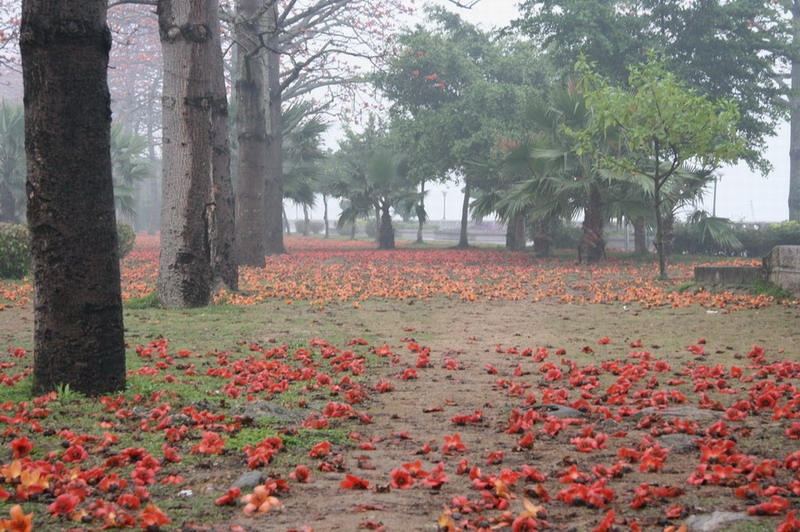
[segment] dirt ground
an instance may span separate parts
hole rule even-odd
[[[737,362],[756,343],[796,361],[798,357],[798,310],[779,307],[725,314],[700,308],[635,310],[617,306],[564,305],[526,301],[497,301],[479,304],[445,302],[404,305],[376,305],[352,335],[367,329],[386,341],[399,356],[397,364],[388,363],[370,381],[388,380],[396,387],[389,393],[375,394],[363,408],[375,422],[358,429],[364,440],[375,441],[375,450],[341,449],[348,472],[370,481],[371,489],[364,491],[340,489],[343,474],[312,472],[313,483],[297,485],[285,499],[283,512],[254,520],[242,519],[238,523],[261,531],[311,527],[316,531],[374,529],[401,531],[435,531],[438,516],[456,495],[480,500],[480,490],[473,488],[468,477],[454,473],[461,459],[497,475],[503,469],[519,470],[523,464],[532,465],[551,478],[545,485],[554,499],[544,505],[553,530],[590,530],[600,522],[608,510],[580,508],[555,501],[555,494],[560,488],[554,473],[574,464],[587,473],[596,463],[612,464],[620,446],[635,447],[645,430],[636,428],[636,421],[612,422],[592,413],[584,420],[606,433],[628,431],[628,435],[591,454],[578,453],[569,442],[575,431],[556,436],[538,435],[532,449],[514,449],[520,435],[504,433],[510,409],[522,406],[522,397],[512,397],[496,383],[500,378],[528,382],[537,397],[554,384],[545,380],[532,359],[503,352],[509,348],[549,347],[551,361],[559,362],[553,354],[559,347],[568,351],[563,357],[584,364],[628,357],[630,343],[641,339],[646,349],[674,366],[693,361],[709,364]],[[689,487],[685,481],[700,456],[698,451],[669,457],[665,470],[657,475],[635,471],[613,482],[618,519],[636,520],[647,529],[661,529],[671,523],[663,518],[664,502],[635,512],[627,507],[640,483],[682,486],[688,493],[668,504],[685,504],[688,513],[705,513],[721,508],[742,512],[747,506],[730,495],[731,488]],[[388,488],[391,470],[419,459],[426,471],[443,462],[449,482],[437,491],[416,485],[406,490]],[[414,340],[422,336],[430,340],[418,342],[431,349],[431,367],[420,371],[415,381],[396,378],[418,361],[400,339]],[[468,450],[454,455],[442,454],[443,436],[458,433]],[[509,510],[515,515],[522,511],[526,486],[516,485]],[[478,409],[484,413],[481,422],[457,426],[450,419],[456,415],[471,414]],[[706,355],[698,358],[686,349],[700,338],[707,338]],[[505,452],[501,464],[485,465],[488,455],[496,450]],[[458,361],[457,371],[444,368],[446,358]],[[598,345],[600,337],[610,337],[610,344]],[[433,449],[429,454],[419,454],[425,444]],[[489,374],[486,364],[492,364],[499,373]],[[583,346],[592,346],[594,353],[582,353]],[[772,529],[776,524],[770,520],[763,529]],[[486,512],[487,519],[502,513]],[[512,376],[519,366],[523,375]]]
[[[542,484],[553,499],[545,502],[534,498],[535,483],[522,479],[510,487],[506,519],[501,510],[485,511],[476,523],[501,529],[524,510],[523,498],[546,508],[538,517],[546,519],[552,530],[593,530],[612,507],[622,531],[635,522],[644,529],[657,530],[682,523],[685,516],[723,509],[743,513],[752,502],[733,497],[731,486],[692,486],[685,482],[699,462],[699,449],[672,450],[660,473],[643,473],[636,469],[608,483],[616,495],[606,508],[589,508],[556,500],[556,495],[563,487],[556,474],[574,465],[587,474],[598,464],[615,464],[620,447],[635,448],[647,431],[634,416],[616,422],[592,411],[580,417],[583,424],[550,436],[539,430],[530,449],[517,446],[521,435],[505,432],[512,409],[540,408],[546,389],[570,388],[569,402],[580,399],[579,391],[568,386],[566,378],[555,383],[546,379],[541,366],[551,361],[566,374],[570,360],[582,367],[607,361],[638,362],[630,353],[645,351],[673,366],[652,389],[680,389],[696,407],[698,398],[691,393],[691,384],[666,386],[667,379],[687,377],[679,369],[701,365],[747,366],[747,352],[756,344],[766,348],[769,360],[799,360],[800,310],[778,306],[728,314],[700,307],[643,309],[618,305],[577,305],[525,300],[467,303],[441,299],[416,303],[367,302],[358,310],[347,305],[323,315],[311,309],[297,309],[306,330],[290,332],[309,338],[315,336],[314,319],[323,328],[340,328],[345,336],[372,335],[380,340],[371,346],[389,344],[392,354],[370,368],[369,383],[388,382],[395,388],[385,393],[376,392],[356,408],[372,416],[373,424],[354,424],[352,438],[359,443],[372,442],[374,451],[347,445],[334,446],[332,453],[342,455],[343,471],[325,473],[316,469],[318,459],[308,458],[304,461],[312,470],[310,483],[292,483],[292,491],[281,496],[284,510],[253,518],[220,510],[219,524],[212,527],[183,524],[181,530],[282,530],[351,531],[355,530],[438,531],[437,519],[455,496],[480,501],[483,491],[475,488],[468,475],[455,472],[462,459],[481,469],[482,474],[502,475],[502,470],[522,471],[524,465],[535,467],[549,478]],[[761,458],[781,458],[797,443],[782,436],[784,424],[755,416],[729,425],[751,430],[751,436],[739,438],[740,450]],[[391,488],[391,471],[418,460],[426,472],[442,463],[448,481],[436,490],[417,483],[409,489]],[[8,309],[0,314],[0,342],[8,343],[33,326],[29,310]],[[678,486],[687,492],[675,499],[658,499],[639,511],[629,508],[636,488],[643,483],[662,487]],[[607,448],[581,454],[570,441],[585,425],[610,436]],[[243,470],[215,471],[213,488],[207,474],[193,486],[224,491]],[[263,341],[276,335],[276,317],[264,318],[253,341]],[[348,473],[369,481],[368,490],[344,489],[339,485]],[[430,349],[430,366],[417,369],[418,354],[409,349],[411,341]],[[446,455],[444,437],[458,434],[467,449]],[[548,348],[549,358],[539,362],[521,354],[526,349]],[[681,518],[665,519],[664,509],[672,504],[685,507]],[[763,524],[745,530],[771,530],[777,525],[776,518],[759,518]],[[450,419],[460,415],[470,416],[480,410],[480,420],[457,424]],[[704,338],[704,355],[693,354],[686,348]],[[476,521],[475,515],[455,514],[455,522]],[[487,465],[491,453],[503,452],[501,460]],[[418,378],[406,380],[399,377],[413,368]],[[523,394],[509,393],[515,382],[523,386]],[[538,399],[533,405],[523,402],[530,392]],[[193,472],[177,469],[191,484]],[[272,470],[285,478],[292,469]],[[629,347],[640,339],[642,347]],[[698,420],[704,430],[708,420]],[[711,416],[722,420],[722,411]]]

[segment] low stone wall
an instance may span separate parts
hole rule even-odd
[[[758,280],[767,278],[765,268],[754,266],[697,266],[694,271],[695,282],[701,284],[727,286],[748,286],[753,284]]]
[[[800,294],[800,246],[787,246],[776,246],[763,260],[765,269],[768,271],[768,277],[769,281],[795,294]]]

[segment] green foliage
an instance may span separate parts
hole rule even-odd
[[[764,279],[759,279],[751,286],[751,292],[757,295],[763,295],[774,298],[779,301],[784,300],[793,300],[797,298],[789,291],[779,286]]]
[[[28,230],[26,226],[18,224],[0,223],[0,277],[13,278],[21,278],[29,274],[31,263],[30,239]]]
[[[22,105],[12,105],[4,102],[0,107],[0,220],[11,221],[18,221],[22,218],[25,200],[24,192],[26,169],[26,162],[24,146],[24,113]]]
[[[750,257],[762,257],[768,254],[775,245],[800,245],[800,221],[789,221],[781,223],[756,226],[752,225],[734,224],[730,226],[732,236],[741,244],[741,248],[732,248],[710,238],[706,238],[703,231],[703,227],[696,224],[676,224],[674,231],[674,249],[676,253],[726,255],[744,255]]]
[[[118,222],[117,225],[118,247],[118,255],[120,259],[124,258],[131,252],[135,245],[136,234],[134,228],[130,225],[124,222]]]
[[[120,123],[114,123],[111,128],[110,151],[112,162],[112,173],[113,177],[115,206],[120,213],[132,216],[136,213],[135,205],[138,188],[143,180],[153,177],[153,168],[146,154],[148,146],[146,138],[133,131],[127,129]]]
[[[309,229],[311,233],[316,234],[320,234],[324,229],[324,222],[316,220],[312,220],[309,224]]]
[[[124,308],[129,309],[138,309],[161,308],[156,291],[153,291],[145,296],[138,298],[132,298],[123,304]]]

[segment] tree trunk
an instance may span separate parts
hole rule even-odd
[[[675,217],[673,209],[670,209],[663,213],[662,235],[664,254],[666,258],[672,257],[674,249],[674,227]]]
[[[282,208],[281,212],[282,212],[283,229],[287,235],[291,235],[291,225],[289,220],[288,219],[285,208]]]
[[[788,203],[790,220],[800,220],[800,60],[793,58],[791,65],[791,90],[789,94],[790,114],[790,149],[789,190]],[[794,33],[793,38],[795,46],[800,42],[800,8],[800,4],[797,0],[793,0],[791,11],[794,24]]]
[[[328,206],[328,202],[326,194],[322,194],[322,199],[324,208],[323,217],[325,234],[324,238],[329,240],[329,229]]]
[[[471,188],[471,185],[469,181],[465,179],[464,194],[461,217],[460,233],[459,242],[457,246],[460,249],[464,249],[469,247],[467,227],[468,229],[469,204]]]
[[[646,240],[646,224],[645,219],[642,215],[632,220],[634,232],[634,251],[638,254],[648,254],[648,248]]]
[[[27,215],[31,237],[34,295],[34,338],[33,389],[36,396],[65,385],[87,395],[109,394],[125,389],[125,349],[110,151],[111,107],[106,78],[111,37],[106,21],[106,1],[86,0],[79,2],[53,2],[49,0],[25,0],[22,4],[20,43],[23,70],[27,167]]]
[[[663,225],[661,198],[661,183],[659,177],[655,176],[654,203],[654,211],[656,223],[656,232],[655,245],[658,256],[659,268],[659,278],[666,280],[667,276],[666,256],[664,246],[664,236]]]
[[[303,207],[303,213],[304,217],[303,224],[303,236],[309,236],[310,226],[310,219],[309,215],[308,206],[304,204]]]
[[[605,255],[605,244],[603,234],[605,220],[603,214],[603,206],[602,195],[599,187],[595,182],[590,185],[589,200],[585,212],[583,224],[583,232],[579,246],[579,256],[588,264],[593,264],[599,262]]]
[[[238,264],[259,267],[265,267],[265,239],[264,200],[267,165],[267,147],[266,102],[264,52],[258,43],[262,25],[259,14],[260,0],[237,0],[237,23],[235,27],[237,46],[237,67],[238,77],[235,83],[237,103],[237,129],[238,149],[236,211],[236,255]]]
[[[282,99],[280,85],[280,56],[275,50],[280,46],[276,43],[268,44],[266,52],[267,64],[268,107],[267,116],[267,168],[264,201],[265,231],[265,253],[270,254],[281,254],[286,253],[283,240],[282,222],[283,192],[282,144],[283,140],[281,108]],[[267,10],[267,28],[275,28],[277,19],[277,2]],[[277,40],[277,32],[270,38]]]
[[[219,14],[219,0],[207,0],[210,16],[210,26],[212,38],[212,106],[211,110],[212,128],[212,190],[211,201],[206,205],[212,274],[212,291],[216,292],[222,289],[233,291],[238,290],[238,264],[236,260],[235,237],[235,206],[230,169],[231,154],[228,121],[228,104],[225,83],[224,61],[220,39]]]
[[[390,211],[390,207],[388,203],[381,204],[380,224],[378,229],[379,249],[384,250],[388,250],[395,249],[395,240]]]
[[[520,214],[509,220],[506,233],[506,246],[508,250],[515,251],[523,251],[526,246],[526,240],[525,229],[526,221],[525,216]]]
[[[18,223],[19,221],[16,215],[16,199],[10,188],[4,184],[0,184],[0,222]]]
[[[538,257],[549,257],[551,252],[552,244],[552,218],[548,216],[547,218],[536,220],[534,224],[533,246],[534,250],[534,254]]]
[[[425,180],[423,179],[420,185],[420,195],[421,193],[420,202],[415,206],[415,210],[418,220],[418,224],[416,240],[417,244],[423,244],[423,228],[425,221],[426,216],[425,215],[424,196],[425,198]]]
[[[160,0],[158,6],[159,25],[164,65],[162,154],[163,166],[160,261],[158,284],[159,299],[164,306],[174,308],[206,306],[210,301],[213,275],[211,251],[213,238],[209,231],[214,222],[209,217],[208,206],[214,202],[213,178],[214,98],[214,39],[211,28],[217,26],[211,21],[218,13],[211,13],[208,0]]]
[[[147,125],[148,153],[148,157],[153,169],[153,175],[148,184],[148,203],[146,224],[148,235],[154,235],[160,228],[160,191],[161,180],[155,177],[161,173],[161,161],[157,155],[156,151],[155,134],[154,130],[156,126],[152,116],[150,116]]]

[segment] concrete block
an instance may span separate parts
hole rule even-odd
[[[783,245],[774,247],[772,251],[763,259],[764,266],[768,273],[768,280],[786,290],[796,294],[800,294],[800,246]]]
[[[766,278],[765,270],[761,267],[751,266],[697,266],[694,271],[695,273],[695,282],[706,285],[735,286],[750,286],[758,280]]]

